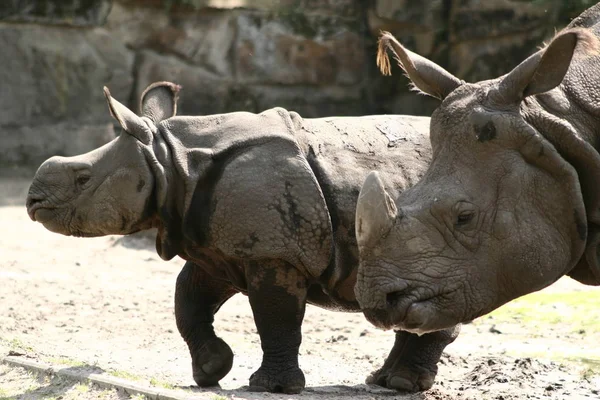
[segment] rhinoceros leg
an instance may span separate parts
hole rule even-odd
[[[460,331],[460,324],[452,328],[427,334],[420,336],[403,331],[397,331],[394,345],[383,366],[368,377],[365,383],[374,384],[394,389],[413,392],[426,390],[432,387],[438,370],[437,364],[445,347],[456,339]]]
[[[253,264],[246,268],[246,277],[248,285],[248,294],[258,332],[260,336],[263,353],[263,358],[261,366],[250,378],[250,390],[290,393],[300,393],[306,384],[303,372],[299,369],[298,358],[299,347],[301,343],[301,326],[304,315],[307,295],[307,285],[306,278],[296,269],[287,263],[279,261],[269,261],[258,264]]]
[[[188,346],[192,360],[193,377],[196,383],[203,387],[215,385],[230,371],[233,361],[233,353],[230,347],[223,340],[216,336],[213,327],[214,315],[225,301],[238,292],[227,282],[213,278],[200,267],[187,261],[177,279],[175,295],[175,313],[178,330]]]

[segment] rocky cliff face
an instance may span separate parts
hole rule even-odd
[[[180,114],[208,114],[242,110],[258,112],[276,105],[297,111],[306,117],[384,113],[429,114],[436,102],[407,92],[406,80],[396,68],[392,77],[381,77],[373,64],[378,30],[389,30],[399,37],[408,47],[436,61],[461,78],[470,81],[501,75],[512,68],[585,6],[585,0],[579,0],[579,9],[569,2],[553,0],[516,1],[504,0],[252,0],[8,0],[0,3],[0,47],[4,59],[0,66],[0,168],[6,169],[12,166],[36,166],[51,154],[69,155],[89,150],[114,137],[113,125],[102,95],[102,86],[108,86],[114,96],[136,110],[140,93],[149,83],[160,80],[174,81],[184,86],[179,109]]]

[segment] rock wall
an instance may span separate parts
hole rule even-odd
[[[390,30],[410,48],[434,60],[462,79],[472,81],[501,75],[516,65],[587,5],[585,0],[578,3],[553,0],[518,1],[504,0],[139,0],[6,0],[0,4],[0,48],[4,56],[0,68],[0,170],[16,166],[34,167],[51,155],[72,155],[92,149],[114,137],[113,124],[103,98],[102,87],[108,85],[113,96],[137,111],[139,95],[148,84],[160,80],[170,80],[183,85],[179,114],[208,114],[242,110],[258,112],[276,105],[300,112],[305,117],[383,113],[429,114],[436,103],[428,98],[408,92],[406,80],[396,67],[392,77],[381,77],[374,64],[377,33],[381,30]]]

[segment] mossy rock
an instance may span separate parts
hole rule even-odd
[[[112,0],[7,0],[0,2],[0,21],[23,22],[32,22],[44,24],[68,25],[77,26],[95,26],[104,24],[112,6]]]

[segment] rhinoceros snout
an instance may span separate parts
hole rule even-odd
[[[44,196],[34,193],[30,192],[27,197],[26,202],[26,206],[27,212],[32,221],[36,221],[35,217],[35,213],[43,204]]]
[[[359,302],[361,305],[366,318],[374,325],[382,329],[392,329],[404,320],[407,311],[413,301],[413,297],[411,297],[411,288],[406,284],[401,284],[400,286],[387,288],[387,291],[380,288],[369,293],[361,293]]]

